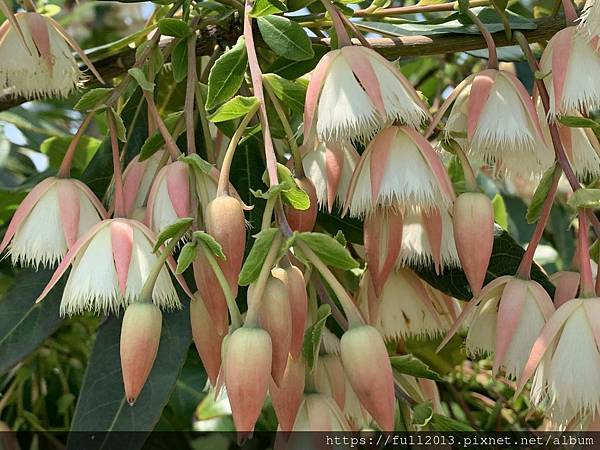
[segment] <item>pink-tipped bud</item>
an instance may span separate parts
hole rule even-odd
[[[309,208],[305,210],[299,210],[287,205],[285,207],[285,213],[289,224],[292,230],[300,232],[308,232],[313,230],[316,220],[318,208],[318,200],[315,187],[311,180],[307,178],[303,178],[299,179],[296,179],[296,184],[308,195],[310,202]]]
[[[392,369],[384,342],[378,331],[373,327],[366,325],[350,329],[342,336],[340,344],[340,354],[345,371],[351,385],[360,401],[383,431],[392,431],[394,427],[395,397]]]
[[[217,278],[214,271],[210,265],[204,252],[200,251],[197,255],[196,259],[193,263],[193,270],[196,286],[213,321],[213,326],[217,333],[223,336],[227,334],[229,325],[228,310],[225,295]]]
[[[233,332],[227,340],[227,346],[224,359],[225,383],[235,426],[238,432],[252,432],[258,418],[266,396],[270,378],[272,359],[272,345],[270,336],[264,329],[256,328],[242,327]]]
[[[121,331],[120,344],[120,355],[126,399],[129,404],[133,405],[141,391],[150,373],[156,357],[159,345],[162,325],[162,313],[155,304],[136,302],[129,305],[124,314]]]
[[[209,203],[206,208],[206,229],[222,246],[226,259],[218,261],[230,285],[233,295],[237,295],[238,283],[238,279],[243,260],[246,239],[245,220],[242,206],[239,200],[229,196],[222,196],[216,198]]]
[[[299,357],[302,347],[306,325],[308,301],[305,280],[302,272],[297,266],[291,266],[284,269],[279,268],[273,269],[272,275],[286,284],[288,291],[292,322],[292,332],[290,350],[291,355],[295,358]]]
[[[271,380],[269,387],[269,391],[275,412],[279,422],[280,429],[283,431],[291,431],[302,400],[305,383],[305,364],[301,357],[295,359],[289,356],[284,374],[278,386]]]
[[[203,364],[212,385],[216,386],[218,376],[221,364],[221,346],[224,336],[217,331],[216,324],[204,303],[204,299],[195,297],[190,301],[190,317],[192,333],[195,345]]]
[[[567,301],[577,297],[580,281],[580,273],[571,271],[560,271],[553,274],[549,277],[550,281],[555,285],[554,304],[555,308],[557,308]]]
[[[280,280],[274,277],[269,277],[265,287],[260,307],[259,320],[260,325],[269,333],[272,341],[272,368],[271,373],[276,384],[279,384],[283,376],[288,358],[292,334],[292,321],[287,288],[285,284]]]
[[[479,294],[483,285],[492,252],[494,239],[494,216],[493,207],[490,200],[486,195],[479,193],[463,193],[456,199],[453,210],[454,237],[460,261],[474,296]]]

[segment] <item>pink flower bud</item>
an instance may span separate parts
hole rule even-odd
[[[308,300],[304,276],[301,270],[295,266],[291,266],[284,269],[276,268],[272,270],[272,275],[282,281],[287,287],[291,313],[292,323],[292,332],[290,350],[291,356],[298,359],[302,348],[307,317]]]
[[[213,269],[207,259],[206,255],[203,251],[199,251],[193,265],[193,270],[196,286],[213,321],[213,326],[216,332],[223,336],[228,333],[229,323],[228,309],[224,293]]]
[[[258,418],[267,393],[271,371],[272,355],[272,345],[270,336],[264,329],[243,327],[234,331],[227,340],[227,346],[224,359],[225,382],[235,425],[238,432],[252,432]]]
[[[348,379],[360,401],[383,431],[391,431],[394,427],[395,399],[393,374],[386,347],[380,334],[375,328],[366,325],[350,329],[342,336],[340,346],[342,363]]]
[[[207,230],[221,245],[227,260],[217,260],[224,273],[230,285],[234,296],[237,295],[238,283],[238,279],[243,260],[246,237],[245,220],[242,205],[237,199],[229,196],[222,196],[216,198],[209,203],[206,208],[205,226]]]
[[[158,234],[168,226],[180,219],[186,217],[190,217],[192,213],[192,192],[190,182],[190,165],[181,161],[175,161],[162,168],[158,173],[154,181],[148,197],[148,206],[146,212],[146,225]]]
[[[159,346],[162,323],[162,314],[159,308],[151,303],[136,302],[128,306],[123,317],[120,342],[120,355],[126,398],[129,404],[133,405],[144,385],[153,366]]]
[[[460,261],[474,296],[478,295],[483,285],[492,252],[494,237],[494,211],[490,200],[485,194],[477,193],[463,193],[456,199],[453,210],[454,238]]]
[[[280,279],[270,276],[266,284],[260,306],[259,321],[260,325],[268,332],[271,338],[273,354],[272,359],[272,375],[276,384],[279,384],[283,376],[287,362],[290,348],[292,333],[292,320],[287,287]],[[249,291],[249,296],[252,297],[252,287]]]
[[[555,285],[556,289],[555,288],[554,302],[555,308],[557,308],[567,301],[577,297],[577,294],[579,290],[580,280],[580,272],[564,271],[560,271],[553,274],[549,277],[550,281]]]
[[[301,189],[307,193],[311,204],[307,210],[298,210],[288,205],[285,205],[285,213],[289,224],[292,230],[300,232],[305,232],[312,231],[314,227],[318,210],[318,201],[315,187],[309,178],[302,178],[300,179],[296,179],[296,183]]]
[[[289,356],[284,374],[278,386],[271,380],[269,386],[269,391],[275,412],[279,422],[280,429],[283,431],[291,431],[302,400],[305,383],[305,364],[301,357],[295,359]]]
[[[192,333],[195,345],[203,364],[212,385],[216,386],[217,380],[221,365],[221,347],[223,336],[216,328],[216,323],[205,306],[203,298],[194,297],[190,303],[190,317]]]
[[[140,163],[138,154],[132,159],[123,172],[123,186],[125,205],[125,210],[127,213],[127,217],[131,217],[138,210],[146,207],[149,194],[154,180],[157,174],[164,151],[158,151],[149,158]],[[142,221],[145,219],[145,212],[141,219],[135,218]]]

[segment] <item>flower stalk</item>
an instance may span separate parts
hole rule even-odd
[[[86,116],[80,125],[76,133],[70,143],[67,149],[57,175],[60,178],[66,178],[70,177],[70,173],[73,160],[76,149],[80,141],[86,130],[92,121],[95,115],[95,111],[92,111]]]

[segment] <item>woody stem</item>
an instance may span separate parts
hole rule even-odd
[[[78,144],[95,115],[95,111],[92,111],[86,116],[82,122],[73,138],[70,143],[67,149],[64,157],[58,172],[57,176],[61,178],[66,178],[70,177],[70,172],[75,152]]]

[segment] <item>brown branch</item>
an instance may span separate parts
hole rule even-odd
[[[478,34],[465,34],[449,33],[429,36],[414,36],[373,38],[367,39],[373,48],[388,59],[395,59],[402,56],[425,56],[467,51],[487,48],[484,38]],[[239,26],[233,26],[229,30],[213,27],[203,30],[197,41],[196,50],[197,55],[212,55],[216,45],[225,46],[234,44],[241,33]],[[105,80],[109,80],[125,73],[135,62],[135,50],[127,49],[121,53],[97,61],[93,61],[95,66]],[[530,43],[547,41],[557,32],[565,27],[564,17],[536,19],[537,29],[522,31]],[[0,96],[0,112],[31,100],[27,98],[8,96]],[[514,39],[508,40],[506,34],[502,31],[492,34],[497,47],[501,47],[518,44]],[[313,38],[313,43],[330,46],[329,38]],[[98,81],[91,77],[84,83],[84,87],[98,87]],[[170,38],[161,39],[160,47],[165,48],[170,42]],[[358,44],[358,40],[353,40]]]

